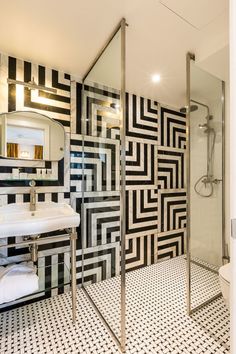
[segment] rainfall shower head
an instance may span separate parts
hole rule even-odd
[[[198,110],[198,106],[196,105],[191,105],[190,108],[190,112],[194,112],[194,111]],[[181,113],[186,113],[187,112],[187,108],[185,107],[181,107],[180,110]]]

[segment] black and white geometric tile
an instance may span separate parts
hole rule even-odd
[[[158,260],[167,260],[167,259],[176,257],[182,255],[186,253],[186,230],[185,228],[183,229],[173,230],[159,233],[158,236],[158,250],[157,252],[158,256]]]
[[[6,159],[0,159],[0,186],[4,192],[13,194],[17,192],[14,188],[27,186],[31,177],[36,179],[36,168],[49,168],[54,171],[49,181],[38,181],[38,185],[42,187],[48,187],[47,191],[54,192],[58,187],[58,192],[65,192],[69,191],[69,145],[71,102],[70,75],[19,59],[8,56],[4,54],[0,54],[0,112],[25,111],[33,110],[46,115],[60,122],[64,127],[66,134],[66,146],[64,159],[59,162],[29,161],[17,161]],[[53,94],[38,90],[30,90],[21,85],[10,84],[6,83],[8,78],[25,82],[29,82],[34,78],[36,83],[57,89],[57,93]],[[11,180],[12,174],[12,168],[17,167],[22,168],[22,172],[28,172],[28,180],[16,181]]]
[[[186,185],[185,156],[186,134],[186,119],[184,114],[165,107],[161,107],[160,122],[160,143],[158,147],[158,156],[157,160],[158,178],[157,186],[158,190],[158,232],[158,259],[161,260],[171,258],[185,253],[186,243]]]
[[[158,146],[158,189],[181,189],[185,188],[185,150],[176,149]]]
[[[91,136],[114,139],[119,139],[120,121],[119,106],[120,108],[120,95],[118,91],[111,88],[93,83],[89,86],[73,81],[71,86],[72,94],[72,102],[71,119],[72,133],[83,134],[89,136]],[[84,111],[82,115],[82,106]]]
[[[29,200],[29,179],[35,177],[37,167],[53,169],[52,180],[36,182],[39,201],[48,199],[57,202],[62,200],[61,196],[85,217],[84,229],[78,228],[77,259],[77,282],[81,284],[81,254],[82,240],[85,246],[85,283],[92,283],[118,275],[120,270],[120,159],[120,116],[119,112],[120,96],[119,91],[97,84],[83,85],[68,74],[8,56],[3,54],[0,58],[0,112],[16,110],[36,110],[61,122],[67,133],[65,159],[59,162],[37,162],[0,159],[0,201],[2,205],[19,201],[23,198],[25,202]],[[185,200],[185,196],[180,194],[184,189],[184,167],[185,117],[178,112],[161,107],[156,101],[126,93],[126,201],[127,205],[126,240],[126,269],[130,270],[156,263],[158,252],[172,257],[183,253],[185,237],[181,236],[185,227],[185,216],[184,205],[178,204],[178,199]],[[7,85],[7,77],[27,82],[33,78],[37,83],[58,89],[56,94],[50,94],[40,91],[33,92],[19,85]],[[13,167],[19,167],[28,174],[28,180],[10,181]],[[14,250],[9,260],[20,261],[29,256],[28,250]],[[56,247],[56,254],[67,254],[68,244]],[[177,245],[173,246],[173,237],[168,233],[172,231],[179,233]],[[44,249],[45,254],[49,263],[51,255],[49,249]],[[82,190],[84,190],[84,206],[82,202]],[[160,247],[156,246],[160,239]],[[160,238],[156,235],[161,231]],[[82,116],[82,106],[85,112]],[[162,211],[167,206],[167,212]],[[166,254],[162,249],[166,248]]]
[[[157,102],[155,101],[127,93],[126,96],[126,137],[134,137],[139,139],[147,139],[151,143],[158,143],[159,123],[159,107]]]
[[[116,190],[120,190],[120,172],[119,168],[120,160],[120,144],[119,140],[108,139],[104,138],[96,138],[92,136],[86,136],[82,137],[81,135],[71,134],[71,170],[70,174],[71,184],[71,191],[76,192],[82,191],[82,177],[83,175],[84,187],[83,191],[91,191],[91,192]]]
[[[160,129],[160,145],[162,146],[183,149],[186,147],[186,121],[185,114],[175,111],[161,106]]]
[[[159,226],[160,224],[160,232],[164,232],[172,230],[183,229],[186,225],[186,189],[179,190],[159,190],[158,197],[159,201],[160,221]]]
[[[144,234],[151,230],[156,233],[158,228],[158,200],[157,189],[141,189],[136,190],[130,190],[126,191],[126,234]]]
[[[145,142],[135,139],[127,138],[126,141],[126,188],[129,189],[137,188],[141,188],[145,185],[147,189],[155,188],[157,184],[157,145],[148,143],[150,142],[145,141]]]
[[[126,235],[126,271],[131,271],[153,264],[157,263],[157,245],[158,239],[156,231],[156,230],[151,231],[153,232],[140,233],[133,235]]]
[[[186,313],[185,278],[186,262],[182,256],[166,261],[128,273],[126,282],[127,296],[127,333],[126,354],[154,354],[158,353],[173,354],[191,353],[204,354],[226,354],[230,352],[229,345],[230,317],[222,296],[210,303],[190,317]],[[77,292],[77,323],[73,325],[71,315],[71,300],[70,293],[63,294],[0,314],[0,325],[1,329],[0,352],[4,354],[18,354],[22,353],[35,354],[57,353],[66,354],[71,353],[106,354],[119,353],[119,351],[88,301],[82,289]],[[103,315],[116,334],[120,335],[119,321],[120,315],[120,277],[114,277],[105,281],[87,287],[87,292],[92,296]],[[219,290],[218,276],[211,283],[207,282],[208,292],[195,294],[202,300]],[[206,285],[205,270],[201,267],[195,265],[192,270],[194,274],[193,279],[201,279]]]
[[[59,121],[65,128],[66,132],[70,132],[70,74],[62,73],[52,69],[49,69],[43,66],[35,64],[5,55],[1,54],[0,61],[1,59],[1,73],[0,77],[1,87],[1,101],[0,112],[9,112],[19,110],[32,110],[41,112]],[[7,84],[7,78],[26,82],[30,82],[34,77],[36,83],[57,89],[57,93],[54,94],[39,90],[30,90],[21,85]]]

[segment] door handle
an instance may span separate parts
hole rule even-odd
[[[231,219],[231,237],[234,239],[236,239],[236,219]]]

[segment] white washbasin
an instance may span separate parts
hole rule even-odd
[[[36,205],[36,211],[30,211],[30,203],[24,203],[10,204],[0,208],[0,238],[16,236],[34,235],[66,228],[77,227],[80,223],[80,215],[73,210],[72,207],[65,203],[43,202],[38,202]]]

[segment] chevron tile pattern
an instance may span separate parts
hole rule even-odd
[[[168,191],[164,190],[165,191],[160,191],[159,195],[159,199],[160,219],[160,231],[162,232],[184,228],[186,225],[186,191],[184,190],[171,191],[171,193],[169,189]]]
[[[186,197],[185,158],[186,126],[185,115],[181,113],[165,107],[161,107],[160,130],[160,144],[158,147],[158,160],[157,164],[158,174],[158,211],[159,223],[158,246],[158,259],[162,260],[178,256],[185,253],[186,241]]]
[[[153,190],[147,189],[142,190],[130,190],[126,192],[126,233],[129,234],[140,233],[144,233],[151,230],[157,231],[158,225],[158,202],[157,189]]]
[[[118,108],[120,105],[120,96],[118,92],[104,86],[94,84],[90,86],[86,85],[85,84],[84,89],[83,102],[85,109],[84,115],[85,119],[84,123],[82,121],[82,125],[84,124],[83,131],[87,136],[91,136],[107,138],[114,139],[119,139],[120,119],[120,113]]]
[[[108,139],[104,138],[95,138],[92,136],[84,136],[84,140],[81,135],[71,134],[71,168],[70,172],[71,186],[71,191],[75,191],[77,192],[82,191],[82,176],[84,170],[84,191],[102,191],[119,190],[120,186],[120,173],[119,169],[120,159],[120,144],[119,140]]]
[[[1,73],[0,77],[1,83],[1,98],[0,108],[1,112],[5,112],[19,110],[36,110],[49,116],[59,121],[64,125],[66,132],[70,132],[70,75],[35,64],[2,54],[1,55],[0,59],[1,61]],[[57,89],[57,93],[53,94],[38,90],[30,90],[21,85],[7,84],[7,78],[27,82],[31,81],[33,77],[36,83]]]
[[[126,183],[127,189],[139,188],[143,188],[143,185],[146,185],[146,189],[155,188],[157,183],[157,145],[135,141],[128,138],[126,142],[127,147],[126,154]]]
[[[157,263],[157,234],[152,233],[148,234],[147,231],[144,236],[140,233],[136,235],[127,235],[126,240],[126,270],[128,271],[137,269],[149,265]]]
[[[165,232],[162,232],[158,234],[158,252],[157,250],[159,260],[166,260],[170,258],[176,257],[185,253],[186,251],[186,230],[184,227],[183,229],[173,230]]]
[[[159,124],[159,110],[158,103],[155,101],[127,93],[126,96],[126,137],[133,137],[141,139],[147,139],[151,142],[158,142]]]
[[[184,149],[186,144],[186,124],[185,115],[177,111],[171,110],[162,106],[161,110],[160,125],[160,145],[162,146],[175,148]]]
[[[173,150],[173,149],[164,148],[159,146],[158,149],[158,189],[181,189],[185,187],[185,150],[181,151],[178,149]]]

